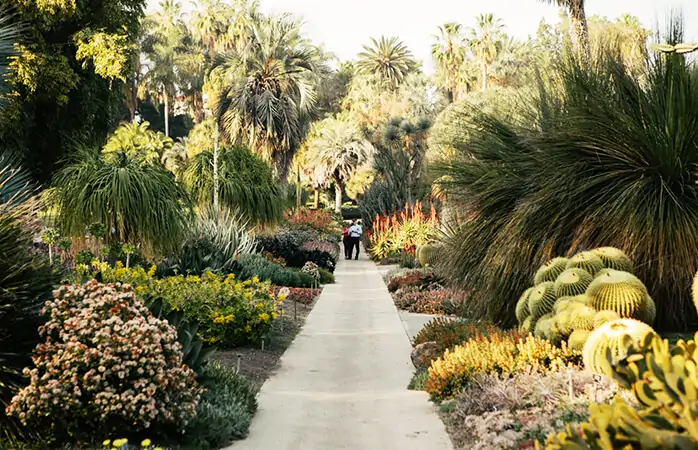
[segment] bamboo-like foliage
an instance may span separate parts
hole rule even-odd
[[[219,160],[219,196],[221,203],[232,209],[239,211],[251,224],[262,223],[274,223],[282,218],[285,202],[282,191],[274,179],[271,169],[262,159],[243,147],[220,149]],[[202,204],[212,203],[213,189],[213,154],[209,151],[204,151],[195,156],[191,161],[183,177],[184,182],[196,201]]]
[[[178,244],[186,223],[186,211],[188,199],[183,187],[175,181],[174,176],[158,163],[144,164],[138,157],[131,157],[123,152],[115,152],[103,155],[97,149],[83,148],[77,150],[75,158],[55,175],[53,188],[48,197],[58,208],[57,224],[64,236],[84,236],[86,227],[94,223],[102,223],[109,227],[107,242],[142,242],[159,251],[167,251]]]
[[[516,299],[530,283],[535,268],[552,256],[608,245],[623,249],[637,264],[636,275],[644,281],[657,305],[657,327],[664,329],[686,328],[696,322],[696,314],[690,300],[690,280],[698,265],[698,184],[698,71],[680,55],[663,55],[649,61],[642,77],[633,77],[616,53],[609,52],[587,64],[577,64],[573,57],[541,87],[539,97],[522,99],[516,114],[505,119],[495,113],[477,115],[465,120],[467,139],[455,143],[457,154],[453,162],[440,169],[452,178],[445,186],[451,199],[467,205],[471,219],[451,234],[448,267],[451,280],[473,292],[473,313],[513,325]],[[669,41],[681,41],[680,25],[674,23]]]

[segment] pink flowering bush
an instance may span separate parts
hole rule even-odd
[[[195,373],[182,362],[181,346],[178,342],[176,329],[163,320],[153,317],[145,305],[135,297],[130,285],[113,284],[105,285],[93,280],[81,286],[63,286],[54,292],[54,299],[47,302],[42,311],[48,318],[47,323],[39,328],[39,334],[46,339],[36,347],[33,358],[35,369],[23,369],[31,383],[16,395],[6,409],[7,414],[18,417],[25,423],[51,427],[57,432],[73,433],[77,430],[105,430],[138,432],[155,424],[173,426],[182,430],[195,415],[201,391],[195,379]]]

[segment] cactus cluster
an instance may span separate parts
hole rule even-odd
[[[547,339],[554,343],[566,341],[571,349],[581,351],[592,332],[620,319],[630,319],[651,324],[656,316],[656,306],[643,283],[631,273],[633,262],[623,251],[613,247],[603,247],[581,252],[567,258],[558,257],[547,262],[537,270],[534,279],[534,286],[525,290],[516,304],[516,315],[520,331],[533,333],[537,337]],[[604,349],[600,347],[597,351],[603,353]],[[698,283],[693,288],[698,292]]]
[[[435,265],[438,259],[439,254],[442,250],[442,246],[435,244],[427,244],[419,246],[416,250],[416,257],[418,262],[421,267],[431,267]]]
[[[607,350],[603,367],[604,373],[617,381],[622,388],[632,391],[639,408],[630,405],[620,396],[610,405],[592,404],[589,408],[590,418],[587,423],[567,427],[566,431],[548,436],[545,446],[546,450],[571,449],[613,449],[617,448],[640,449],[698,449],[698,375],[696,368],[698,361],[698,333],[688,342],[680,341],[672,348],[656,334],[649,333],[636,343],[627,335],[622,344],[627,346],[624,357],[614,362],[612,350]]]

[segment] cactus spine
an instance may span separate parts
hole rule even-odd
[[[532,292],[530,294],[528,302],[533,321],[536,321],[546,314],[551,312],[556,299],[554,286],[554,282],[544,282],[534,287]]]
[[[518,323],[522,324],[526,317],[531,315],[528,304],[530,294],[533,290],[533,287],[526,289],[520,297],[516,305],[515,313]]]
[[[568,258],[556,257],[549,261],[539,268],[534,277],[534,284],[538,285],[545,282],[554,282],[559,275],[565,270],[568,262]]]
[[[623,318],[628,318],[643,319],[647,314],[647,299],[649,296],[643,283],[636,277],[630,273],[613,270],[610,270],[602,276],[596,278],[589,286],[587,294],[591,299],[591,306],[600,311],[605,310],[613,311]]]
[[[605,268],[629,272],[633,272],[633,264],[630,258],[622,251],[614,247],[603,247],[592,250],[593,253],[600,257],[604,264]]]
[[[559,275],[555,282],[555,288],[557,297],[577,296],[585,293],[586,289],[593,280],[593,278],[589,273],[582,269],[576,268],[571,268],[564,271]]]

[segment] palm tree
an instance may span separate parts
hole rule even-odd
[[[435,36],[436,41],[432,46],[432,56],[437,66],[437,76],[445,87],[447,91],[449,102],[454,103],[457,99],[458,90],[462,73],[462,67],[465,59],[466,49],[466,43],[461,25],[455,22],[451,22],[439,27],[439,35]]]
[[[20,29],[17,25],[13,14],[10,13],[9,9],[4,7],[0,9],[0,93],[4,93],[7,89],[7,80],[6,73],[7,73],[11,57],[15,56],[17,52],[14,45],[20,35]]]
[[[588,27],[584,6],[585,6],[585,0],[539,0],[544,2],[556,5],[568,11],[570,16],[570,20],[575,40],[575,44],[577,51],[589,58],[590,54],[589,36]]]
[[[222,34],[225,30],[224,13],[224,4],[219,0],[199,0],[198,2],[194,2],[196,9],[193,14],[191,23],[194,34],[207,48],[209,56],[213,58],[219,45],[219,41]]]
[[[186,167],[189,158],[188,153],[188,137],[181,137],[168,149],[167,149],[162,153],[161,160],[165,168],[172,172],[178,180],[181,179],[183,173]]]
[[[280,182],[285,184],[291,162],[306,134],[315,108],[316,96],[319,75],[324,69],[323,57],[316,48],[312,47],[299,36],[299,23],[287,16],[276,18],[263,18],[251,24],[249,41],[244,52],[230,51],[221,56],[216,66],[226,74],[227,86],[218,97],[216,114],[220,121],[222,130],[231,140],[243,143],[273,162]]]
[[[472,50],[475,54],[480,63],[481,69],[481,81],[482,91],[486,91],[487,87],[488,67],[497,56],[502,44],[502,33],[503,25],[500,19],[494,17],[491,12],[486,14],[480,14],[476,19],[477,24],[475,29],[470,29],[469,36],[469,43]]]
[[[402,41],[395,37],[387,38],[383,36],[378,40],[371,38],[371,45],[364,45],[364,51],[358,54],[359,59],[357,63],[357,69],[359,73],[366,74],[378,74],[389,87],[395,88],[401,84],[409,73],[416,70],[418,66],[411,52]]]
[[[343,188],[345,184],[351,177],[357,168],[366,161],[373,152],[372,146],[363,137],[359,129],[352,123],[346,120],[328,118],[319,123],[315,138],[309,144],[317,167],[334,181],[335,191],[335,211],[341,214]]]
[[[151,33],[144,39],[143,50],[148,60],[144,65],[147,69],[140,91],[142,95],[149,94],[157,98],[162,98],[164,103],[165,134],[169,137],[169,99],[176,94],[177,64],[177,59],[183,47],[187,31],[182,19],[181,7],[179,3],[173,0],[163,0],[160,4],[160,10],[153,16],[146,19],[146,26],[151,29]]]

